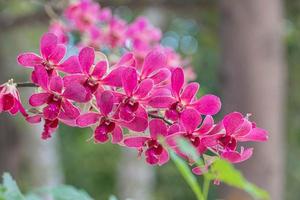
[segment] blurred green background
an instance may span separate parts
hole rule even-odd
[[[136,15],[145,14],[151,17],[154,8],[163,13],[163,23],[159,23],[164,33],[163,44],[173,47],[184,56],[191,58],[193,66],[197,74],[197,81],[201,82],[201,92],[212,93],[222,95],[220,83],[220,42],[219,31],[220,15],[218,1],[192,0],[186,0],[183,5],[181,1],[159,1],[155,3],[148,1],[100,1],[101,5],[111,6],[114,12],[131,21]],[[87,141],[92,131],[88,129],[78,129],[62,126],[56,136],[58,141],[55,147],[59,155],[60,168],[65,183],[84,189],[98,200],[107,199],[112,194],[118,194],[118,171],[120,167],[121,148],[109,144],[97,145]],[[300,2],[296,0],[288,0],[283,2],[285,8],[284,31],[284,38],[286,53],[286,61],[288,68],[288,82],[286,94],[287,100],[287,111],[285,120],[286,132],[282,133],[287,140],[285,146],[286,155],[284,159],[286,166],[285,198],[291,200],[300,199],[299,185],[300,181],[300,92]],[[24,51],[38,51],[40,35],[47,30],[49,20],[43,9],[43,1],[35,0],[12,0],[8,1],[0,0],[0,58],[1,72],[0,81],[4,82],[13,76],[17,80],[26,80],[30,72],[17,66],[16,59],[17,54]],[[3,157],[16,156],[15,160],[10,163],[0,163],[4,165],[0,170],[11,171],[24,189],[28,190],[39,185],[32,179],[31,158],[36,152],[26,153],[28,147],[31,128],[20,118],[17,126],[8,127],[6,122],[13,123],[7,116],[1,116],[1,125],[0,129],[1,135],[6,131],[18,132],[24,135],[20,136],[15,133],[10,134],[11,140],[8,136],[1,136],[2,148],[6,148],[6,152],[0,154]],[[155,179],[153,198],[159,200],[169,199],[176,200],[194,200],[194,195],[175,168],[172,162],[160,167],[154,167]],[[216,198],[216,187],[212,187],[210,195],[211,200]],[[11,169],[7,166],[16,166]],[[26,132],[23,127],[27,126]]]

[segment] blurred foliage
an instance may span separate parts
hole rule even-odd
[[[286,49],[287,53],[288,71],[289,69],[288,78],[288,102],[286,123],[287,129],[287,143],[286,147],[287,163],[286,174],[287,172],[286,187],[287,185],[286,199],[293,200],[298,200],[300,196],[299,184],[300,182],[300,162],[299,158],[300,152],[300,108],[300,92],[299,88],[300,84],[300,11],[300,1],[288,0],[284,3],[286,3],[286,17],[287,15],[286,24],[286,42],[287,46]]]
[[[6,173],[4,173],[3,178],[3,182],[0,186],[0,200],[40,200],[47,199],[51,197],[52,200],[93,200],[87,193],[81,190],[79,190],[71,186],[63,185],[58,186],[53,188],[42,188],[36,189],[33,191],[25,195],[21,193],[21,192],[17,184],[13,179],[10,174]]]

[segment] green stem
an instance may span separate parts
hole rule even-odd
[[[170,153],[172,159],[176,166],[178,170],[181,174],[186,182],[190,187],[194,193],[197,198],[197,200],[206,200],[203,194],[200,186],[195,176],[193,175],[185,161],[184,161],[180,158],[172,151]]]
[[[203,195],[205,200],[207,200],[209,191],[210,184],[210,180],[205,174],[204,176],[203,179],[204,177],[203,188]]]

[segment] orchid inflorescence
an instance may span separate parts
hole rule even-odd
[[[11,80],[0,86],[0,112],[6,111],[13,115],[20,112],[29,123],[38,123],[43,121],[44,127],[42,138],[48,139],[61,123],[74,127],[91,127],[94,131],[92,139],[96,143],[104,143],[110,141],[114,144],[137,149],[140,155],[144,154],[147,162],[152,165],[162,165],[169,161],[169,150],[193,163],[192,159],[179,148],[176,142],[176,138],[185,138],[194,146],[200,157],[208,152],[234,163],[242,162],[252,155],[253,148],[239,147],[239,142],[253,141],[258,142],[267,140],[267,132],[249,120],[249,116],[244,116],[238,112],[229,113],[219,122],[215,123],[213,116],[220,111],[221,103],[217,96],[210,94],[205,95],[198,98],[199,84],[195,82],[188,83],[190,69],[179,67],[187,62],[173,50],[160,45],[161,31],[150,24],[145,17],[140,17],[130,24],[113,15],[109,8],[103,8],[89,0],[82,0],[71,5],[65,10],[63,20],[56,19],[52,22],[48,32],[43,35],[40,42],[40,55],[30,52],[20,54],[17,59],[19,64],[32,70],[31,82],[26,84],[15,83]],[[29,104],[33,107],[25,110],[21,102],[17,86],[34,86],[37,90],[29,97]],[[72,48],[77,48],[79,52],[67,57],[67,52]],[[199,175],[203,173],[203,169],[194,166],[193,172]],[[78,42],[71,41],[75,34]],[[207,167],[212,163],[206,162]]]

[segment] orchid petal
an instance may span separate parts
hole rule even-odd
[[[114,144],[118,143],[122,141],[123,137],[122,128],[121,130],[120,126],[116,126],[113,131],[112,134],[112,143]]]
[[[34,107],[40,106],[46,103],[47,103],[48,99],[49,99],[50,95],[49,93],[36,93],[38,94],[34,94],[30,97],[29,102],[29,104]]]
[[[122,83],[124,90],[128,96],[131,96],[134,90],[137,86],[137,74],[136,69],[132,68],[133,67],[128,67],[127,69],[123,71],[122,79]]]
[[[192,105],[200,114],[207,115],[213,115],[219,112],[219,111],[221,107],[221,103],[220,98],[214,95],[204,95],[197,101],[192,104]]]
[[[127,147],[131,147],[138,148],[143,147],[144,143],[150,138],[147,137],[132,137],[124,139],[124,143]]]
[[[105,61],[101,61],[99,62],[98,62],[93,70],[92,75],[94,77],[98,79],[99,80],[106,74],[108,67],[108,63]]]
[[[92,112],[90,112],[79,116],[76,120],[76,124],[81,127],[88,127],[98,122],[101,116],[100,114]]]
[[[58,69],[64,72],[72,74],[79,73],[83,72],[82,71],[81,67],[79,63],[78,58],[77,56],[70,56],[70,57],[63,62],[63,63],[58,66]]]
[[[51,77],[49,85],[51,91],[53,91],[60,94],[62,92],[63,86],[63,79],[59,76],[55,76]]]
[[[70,102],[68,100],[65,100],[62,102],[62,106],[64,114],[70,119],[76,119],[80,114],[80,113],[79,109]]]
[[[149,127],[151,138],[157,139],[159,135],[160,136],[166,136],[167,134],[167,127],[165,123],[165,122],[160,119],[154,119],[150,121],[149,126]]]
[[[139,84],[137,89],[134,94],[134,96],[140,99],[144,98],[145,97],[149,94],[153,87],[153,81],[150,79],[146,79],[144,80]]]
[[[116,87],[122,87],[122,77],[123,71],[127,68],[125,67],[119,67],[117,68],[116,68],[109,73],[102,81],[103,84]]]
[[[40,44],[41,42],[40,51],[42,56],[46,59],[48,59],[54,52],[56,48],[57,44],[57,38],[54,34],[50,33],[46,33],[42,36]]]
[[[233,112],[228,114],[224,117],[223,122],[223,124],[226,130],[226,133],[229,134],[233,134],[238,127],[243,123],[243,115],[241,113],[237,112]]]
[[[153,51],[152,51],[146,55],[142,69],[142,75],[143,77],[147,77],[149,75],[153,72],[160,68],[165,67],[166,62],[166,58],[165,53],[164,55],[161,51],[155,50]]]
[[[48,61],[50,61],[54,64],[58,64],[64,57],[66,53],[66,49],[65,45],[61,44],[58,44],[55,49],[53,53],[49,56]]]
[[[184,89],[181,95],[181,99],[185,104],[189,104],[195,97],[199,89],[199,84],[195,82],[188,84]]]
[[[84,72],[87,72],[85,73],[89,74],[91,66],[93,65],[95,57],[95,53],[93,48],[89,47],[87,47],[83,48],[79,53],[79,57],[78,55],[79,62]]]
[[[42,59],[42,58],[38,56],[38,55],[34,53],[29,52],[27,53],[23,53],[19,55],[18,56],[17,60],[19,64],[25,67],[32,67],[38,64],[41,64],[43,60]]]
[[[107,90],[99,94],[96,94],[96,96],[97,104],[100,109],[101,113],[105,116],[106,116],[112,111],[114,103],[114,96],[112,92]]]
[[[197,128],[201,121],[202,120],[200,114],[194,109],[186,109],[181,113],[180,120],[183,125],[188,133],[190,133],[194,132],[196,128]]]
[[[171,77],[171,83],[173,94],[176,96],[174,97],[179,97],[179,94],[183,86],[184,82],[184,73],[182,68],[177,68],[173,70]]]

